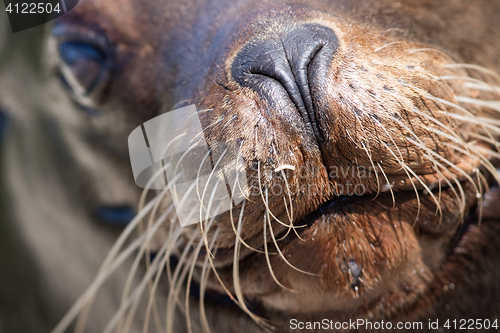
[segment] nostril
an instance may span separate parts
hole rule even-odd
[[[244,46],[237,55],[232,66],[232,78],[242,86],[251,88],[267,99],[279,99],[283,97],[275,92],[275,87],[269,78],[275,79],[284,89],[306,123],[311,126],[316,136],[321,140],[322,136],[317,126],[311,83],[319,80],[311,80],[311,75],[325,77],[332,59],[338,48],[339,40],[332,29],[316,24],[304,24],[275,38],[255,39]]]

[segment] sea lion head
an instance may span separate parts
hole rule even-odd
[[[75,133],[75,140],[92,144],[96,154],[112,153],[114,170],[130,177],[126,187],[135,190],[127,157],[127,136],[133,129],[161,113],[195,104],[206,143],[234,143],[237,157],[243,159],[247,188],[244,201],[215,217],[183,228],[178,225],[170,194],[161,191],[150,221],[166,221],[149,240],[146,251],[156,252],[155,265],[147,264],[146,272],[162,272],[162,258],[177,257],[177,267],[168,264],[170,284],[163,296],[156,290],[156,298],[167,300],[171,320],[181,290],[199,284],[202,295],[228,295],[237,306],[228,310],[232,315],[250,318],[263,327],[286,327],[290,318],[313,318],[391,320],[473,316],[498,313],[498,303],[486,303],[482,298],[498,299],[498,263],[496,191],[498,146],[499,73],[499,3],[485,0],[478,4],[450,1],[295,1],[291,3],[279,1],[84,1],[57,21],[47,35],[44,62],[53,78],[48,81],[57,101],[45,99],[45,112]],[[202,310],[191,320],[208,322]]]

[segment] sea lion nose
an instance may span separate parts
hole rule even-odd
[[[313,105],[313,98],[320,97],[322,87],[318,86],[321,81],[318,77],[325,77],[331,61],[339,46],[339,41],[334,31],[327,27],[316,24],[304,24],[292,30],[272,38],[263,37],[252,40],[241,49],[235,58],[232,65],[232,77],[240,86],[252,88],[269,102],[273,103],[280,99],[287,98],[276,89],[276,83],[282,86],[306,123],[311,125],[316,136],[321,140],[322,136],[319,130]]]

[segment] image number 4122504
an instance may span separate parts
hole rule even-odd
[[[63,15],[72,9],[77,5],[79,0],[4,0],[5,10],[8,16],[11,28],[14,33],[28,29],[51,21]]]

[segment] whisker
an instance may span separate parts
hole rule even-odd
[[[409,51],[410,55],[411,54],[419,52],[433,52],[438,53],[446,59],[451,63],[455,63],[453,59],[447,54],[441,50],[436,48],[417,48],[419,49],[414,49]],[[445,66],[447,65],[443,65],[443,67]]]
[[[435,97],[428,93],[425,93],[429,99],[434,100],[438,103],[441,103],[450,106],[463,112],[474,119],[476,123],[482,127],[490,138],[494,141],[496,141],[490,132],[487,128],[488,126],[478,120],[477,117],[467,110],[460,106],[440,98]],[[467,143],[459,136],[453,131],[445,126],[443,127],[448,130],[452,135],[453,137],[457,138],[459,142],[465,149],[465,155],[472,157],[473,156],[469,150],[470,144]],[[493,167],[490,162],[481,158],[484,164],[488,164],[492,166],[487,166],[490,172]],[[455,117],[458,115],[446,112],[449,117]],[[448,136],[451,140],[456,142],[456,140]],[[436,129],[429,129],[436,132]],[[447,135],[441,132],[440,131],[441,135]],[[436,122],[436,120],[432,119],[431,120]],[[473,150],[476,147],[472,147]],[[418,88],[413,88],[418,90]]]
[[[470,89],[475,89],[483,91],[493,92],[500,93],[500,86],[496,86],[488,83],[481,80],[466,76],[441,76],[440,79],[444,81],[453,80],[463,80],[467,82],[462,85]]]
[[[240,246],[241,235],[243,224],[243,213],[245,201],[244,201],[241,213],[239,218],[235,241],[234,249],[233,262],[233,283],[237,300],[234,302],[257,323],[261,326],[273,329],[273,327],[266,323],[264,319],[256,315],[248,309],[245,303],[245,299],[242,290],[240,281],[239,268]]]
[[[206,313],[205,305],[204,300],[206,290],[207,282],[208,284],[209,270],[208,271],[209,263],[208,256],[206,254],[202,269],[200,280],[200,296],[199,303],[200,319],[201,325],[203,332],[210,333],[210,329]],[[214,256],[217,249],[213,248],[217,238],[220,228],[218,227],[215,232],[211,241],[209,250],[207,248],[207,253],[214,251]]]
[[[272,230],[271,220],[269,216],[269,212],[267,212],[268,216],[267,221],[270,229],[270,233],[274,244],[277,250],[279,255],[284,262],[293,269],[299,272],[310,275],[315,276],[320,276],[317,274],[313,273],[302,270],[296,267],[289,262],[285,257],[278,245],[274,233],[273,228]],[[266,201],[268,198],[268,192],[266,187]],[[295,291],[288,288],[284,288],[291,291]]]
[[[480,99],[463,96],[456,96],[456,100],[459,102],[469,104],[477,105],[479,106],[488,108],[496,111],[500,111],[500,101],[496,101],[482,100]]]
[[[104,333],[110,333],[115,328],[119,321],[125,313],[134,300],[140,297],[149,280],[154,273],[159,269],[159,262],[157,261],[152,264],[149,271],[146,274],[139,285],[134,290],[130,295],[130,296],[125,304],[122,305],[118,311],[113,317],[104,330]]]
[[[231,226],[235,235],[238,239],[239,236],[238,243],[239,242],[249,249],[255,252],[261,253],[265,253],[263,251],[256,249],[253,247],[249,245],[238,235],[234,220],[233,211],[233,205],[230,205],[230,211],[229,209],[230,216]],[[246,203],[246,199],[242,201],[242,206],[240,210],[240,219],[242,219],[242,217],[244,209]],[[237,183],[239,187],[239,175],[239,174],[238,172],[234,183],[232,188],[235,189]],[[241,147],[240,147],[237,158],[238,161],[241,156]],[[241,188],[239,188],[240,192],[241,193],[245,192]],[[231,193],[232,197],[234,197],[234,193]]]
[[[54,329],[51,333],[62,333],[66,330],[82,309],[82,308],[91,304],[94,296],[100,286],[111,273],[118,268],[121,263],[137,248],[139,243],[136,241],[125,250],[123,250],[119,257],[117,257],[118,253],[127,239],[146,215],[150,213],[160,196],[159,194],[140,210],[124,230],[119,237],[109,252],[96,275],[96,277],[92,283],[82,296],[78,299]],[[132,245],[136,246],[135,249]],[[123,254],[129,254],[126,256]]]
[[[464,135],[465,134],[470,137],[480,140],[494,146],[497,142],[489,137],[482,135],[482,134],[470,131],[464,131]],[[495,151],[491,150],[495,153],[498,153],[498,150]]]
[[[201,249],[204,244],[205,239],[201,239],[193,254],[193,259],[191,263],[187,281],[186,286],[185,305],[186,303],[186,321],[188,333],[192,333],[192,324],[190,318],[189,298],[190,294],[190,288],[194,271],[195,266],[197,261],[197,258]],[[207,234],[211,227],[220,208],[221,204],[220,202],[213,216],[210,220],[206,229]],[[216,233],[213,238],[214,241],[221,227],[218,227]],[[208,256],[210,252],[208,247],[206,256]],[[214,191],[215,193],[215,188]]]
[[[293,204],[290,191],[288,184],[288,182],[285,174],[283,170],[287,169],[291,170],[295,170],[295,166],[291,165],[281,164],[279,156],[277,153],[276,148],[274,144],[272,144],[273,152],[275,156],[276,159],[280,165],[279,167],[275,168],[274,172],[280,172],[284,180],[289,200],[290,208],[291,212],[289,212],[286,203],[285,198],[284,198],[287,215],[291,224],[293,224]]]
[[[266,261],[267,265],[268,265],[268,269],[274,281],[282,288],[289,291],[294,292],[293,290],[283,285],[276,277],[270,261],[269,250],[268,252],[267,235],[267,226],[266,228],[267,223],[266,219],[270,216],[266,213],[263,217],[263,231],[264,245]]]
[[[477,151],[477,158],[482,162],[481,165],[485,167],[491,174],[500,185],[500,175],[496,170],[496,169],[493,165],[488,159],[488,158],[481,154],[480,151],[483,150],[482,147],[478,146],[473,148]],[[450,145],[450,147],[460,152],[463,152],[463,149],[454,145]],[[495,153],[488,150],[484,151],[490,154]]]
[[[388,188],[391,194],[392,199],[393,203],[392,209],[393,208],[395,208],[395,203],[396,205],[394,193],[392,189],[393,185],[394,184],[391,184],[387,176],[379,162],[377,162],[377,165],[382,173],[386,181],[387,185]]]
[[[475,183],[472,179],[469,174],[468,174],[463,170],[459,168],[452,162],[447,159],[434,151],[430,149],[426,149],[427,152],[432,155],[432,157],[442,160],[446,164],[453,169],[457,171],[465,177],[469,182],[475,186],[477,193],[478,190]],[[452,141],[456,142],[455,138],[448,135],[438,130],[432,128],[428,128],[428,130],[432,131],[437,134],[443,136]],[[479,159],[474,155],[472,155],[468,149],[469,145],[462,140],[459,142],[460,144],[464,143],[467,150],[462,150],[465,154],[473,159]],[[418,143],[414,141],[410,138],[407,138],[408,141],[418,146]],[[443,170],[447,170],[447,168],[443,166]]]
[[[167,302],[166,317],[166,332],[171,333],[173,329],[174,316],[174,312],[176,308],[176,302],[183,308],[185,313],[187,311],[182,305],[178,297],[180,288],[184,279],[188,272],[189,266],[185,265],[185,261],[190,261],[186,259],[191,250],[193,244],[195,240],[200,234],[199,230],[195,229],[184,248],[174,272],[172,282],[170,283]],[[191,256],[197,257],[197,252],[191,252]],[[204,241],[200,238],[199,243],[201,243]]]
[[[163,246],[158,253],[163,253],[163,258],[160,264],[160,267],[168,267],[166,264],[170,257],[171,253],[173,250],[173,246],[170,248],[168,248],[169,244],[174,244],[177,239],[181,236],[183,229],[179,226],[175,229],[175,233],[170,233],[171,237]],[[162,270],[159,270],[156,276],[152,286],[150,287],[149,300],[147,305],[144,323],[143,331],[144,333],[148,332],[149,319],[149,315],[151,311],[155,299],[154,295],[155,295],[160,278]],[[159,327],[159,331],[163,331],[160,323],[156,323],[157,327]]]
[[[279,161],[279,156],[276,150],[276,148],[273,143],[272,145],[273,151],[277,161],[281,165],[273,171],[277,172],[278,169],[280,173],[281,171],[282,178],[284,179],[285,185],[286,188],[290,206],[290,211],[288,210],[288,206],[287,206],[285,197],[283,197],[283,199],[287,215],[289,219],[290,223],[290,225],[293,225],[293,203],[289,186],[288,181],[285,174],[283,170],[288,169],[295,170],[295,166],[282,164]],[[295,234],[300,240],[304,241],[295,228],[293,228],[293,230]],[[289,228],[288,231],[283,237],[284,239],[288,234],[290,230]]]
[[[399,159],[396,155],[385,142],[381,141],[386,149],[400,164],[403,170],[404,170],[413,186],[418,204],[417,212],[416,216],[415,221],[417,221],[420,213],[421,205],[420,197],[416,186],[411,176],[410,177],[410,172],[413,173],[413,171],[408,167],[404,161],[403,155],[402,154],[398,146],[395,142],[392,136],[387,130],[384,126],[380,126],[386,133],[392,142],[399,154],[400,158]],[[416,178],[420,181],[418,182],[424,182],[418,177]]]
[[[208,186],[204,186],[202,195],[200,199],[199,192],[198,193],[199,199],[201,203],[200,206],[199,217],[200,221],[207,221],[210,216],[210,209],[212,205],[213,199],[220,183],[220,178],[217,177],[216,183],[212,191],[209,201],[208,205],[206,209],[203,204]],[[227,153],[228,149],[226,148],[217,161],[212,170],[210,174],[206,183],[207,185],[211,183],[210,182],[218,167],[226,153]],[[208,230],[206,234],[203,230],[203,225],[204,224],[200,223],[200,228],[204,241],[206,249],[209,250],[208,241]],[[198,183],[199,179],[197,176],[196,185],[199,191]],[[208,252],[207,255],[213,257],[212,253]],[[205,217],[203,217],[203,210],[205,208],[205,213]]]
[[[409,173],[409,169],[411,170],[405,163],[401,158],[401,161],[385,142],[383,142],[384,147],[388,150],[387,151],[391,153],[396,160],[400,163],[402,168],[405,172],[407,174],[408,178],[412,184],[413,187],[415,192],[418,205],[417,212],[415,219],[415,221],[417,221],[420,213],[421,206],[420,197],[416,186],[412,178]],[[395,147],[399,150],[397,146]]]
[[[361,143],[363,149],[366,153],[372,166],[373,170],[374,170],[377,184],[377,193],[373,199],[371,200],[373,201],[379,196],[380,192],[380,181],[378,173],[378,170],[375,165],[371,154],[366,146],[364,142]]]
[[[440,215],[440,223],[442,220],[443,214],[440,203],[441,193],[441,184],[439,181],[439,199],[436,199],[434,195],[430,189],[421,178],[421,177],[416,174],[412,169],[407,166],[404,166],[408,168],[408,172],[412,173],[413,175],[420,183],[433,199],[436,204],[436,214],[439,213]],[[421,148],[427,151],[431,151],[424,143],[423,141],[419,139],[417,135],[415,135],[411,129],[400,121],[395,120],[398,124],[408,131],[413,134],[413,136],[417,139],[418,143],[412,142],[411,138],[407,136],[407,141],[411,142],[416,146]],[[440,172],[436,165],[435,160],[431,158],[430,160],[433,164],[436,173]]]
[[[299,227],[293,226],[293,223],[287,224],[283,222],[274,215],[270,209],[266,200],[265,201],[264,195],[262,189],[261,177],[260,168],[260,161],[258,161],[258,167],[257,165],[258,171],[258,176],[259,190],[261,197],[263,203],[264,203],[266,210],[267,211],[268,211],[273,218],[275,220],[282,225],[288,228],[300,228],[300,225]]]
[[[500,153],[497,152],[487,148],[479,146],[477,146],[476,149],[477,150],[486,154],[492,155],[491,156],[496,158],[500,158]]]
[[[375,53],[376,53],[383,49],[393,45],[395,44],[399,44],[404,42],[402,41],[394,41],[377,48],[372,51]]]
[[[500,134],[500,128],[497,126],[500,126],[500,121],[496,119],[492,119],[478,116],[472,117],[467,115],[451,114],[450,115],[453,119],[469,123],[472,121],[483,124],[484,122],[484,125],[487,129]],[[488,137],[494,142],[498,141],[490,136]]]
[[[133,279],[136,273],[140,263],[145,254],[149,258],[149,240],[142,245],[133,263],[128,275],[122,295],[121,304],[123,304],[127,298],[131,287],[132,287]],[[167,187],[161,193],[161,197],[156,202],[150,215],[150,217],[146,231],[147,232],[149,231],[155,214],[163,198],[167,192]],[[117,325],[117,330],[122,332],[122,322],[120,321]],[[169,211],[168,211],[161,215],[165,220]],[[146,261],[146,265],[148,265],[147,260]],[[170,207],[173,209],[173,206]]]
[[[446,101],[446,100],[435,97],[436,100],[444,104],[455,108],[461,111],[462,111],[474,119],[476,119],[476,120],[475,122],[482,127],[491,139],[494,139],[492,135],[489,130],[488,130],[486,125],[482,123],[478,120],[476,118],[476,116],[469,111],[462,107],[453,103]],[[450,116],[455,117],[453,116],[457,116],[453,114],[450,114]]]
[[[164,267],[174,248],[175,241],[180,237],[183,228],[177,227],[176,232],[172,235],[171,239],[164,243],[163,245],[157,253],[153,264],[157,258],[160,264],[155,268],[150,268],[154,266],[152,265],[148,266],[146,272],[147,272],[151,269],[154,271],[149,277],[145,276],[147,284],[149,288],[149,299],[145,316],[144,325],[149,325],[149,314],[155,303],[155,297],[154,297],[158,282]],[[121,333],[123,332],[128,333],[132,326],[132,322],[140,300],[140,293],[135,299],[132,297],[129,302],[130,308],[126,321],[122,328],[119,328],[120,321],[117,322],[116,330]],[[151,283],[151,279],[156,271],[157,275],[152,285]],[[155,321],[158,330],[162,331],[161,324]],[[122,301],[120,309],[127,304],[127,299]],[[162,258],[160,262],[159,258]]]
[[[500,81],[500,76],[494,71],[482,66],[471,64],[452,63],[450,64],[443,65],[443,67],[448,68],[462,68],[473,69],[488,75],[493,78],[495,78],[499,83]]]

